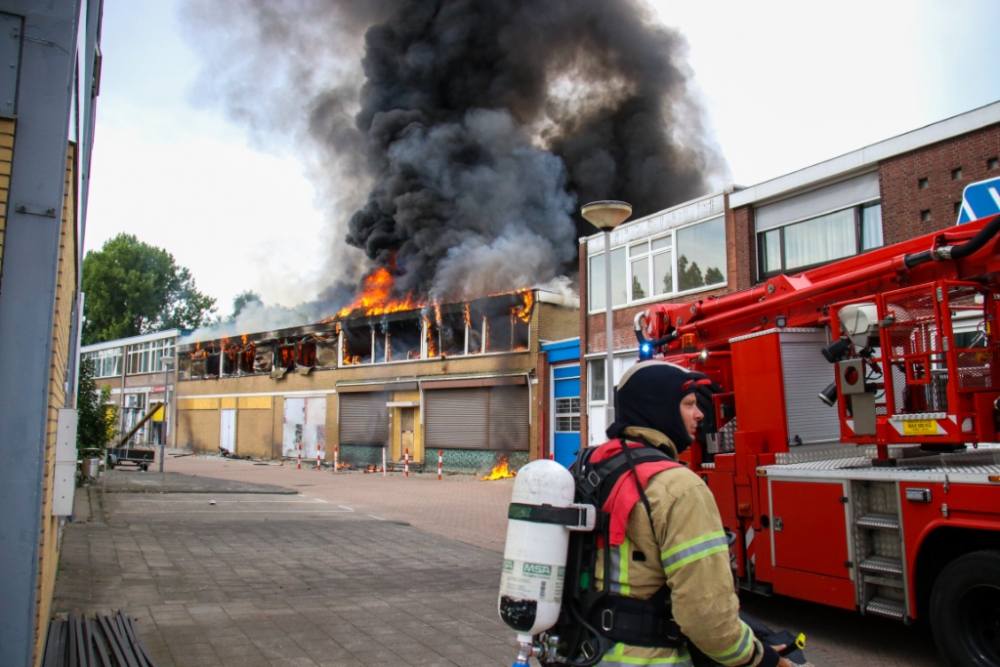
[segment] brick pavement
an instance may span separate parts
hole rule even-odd
[[[53,609],[80,613],[123,608],[137,619],[141,638],[160,667],[313,665],[352,667],[391,665],[489,667],[509,664],[516,652],[513,634],[498,620],[495,609],[501,555],[451,540],[395,522],[373,519],[350,508],[300,496],[229,495],[219,500],[208,494],[108,494],[105,504],[107,522],[71,523],[66,529]]]
[[[439,483],[435,472],[413,473],[406,479],[402,473],[366,474],[356,471],[334,473],[330,470],[317,471],[313,468],[296,469],[294,464],[282,466],[262,464],[241,460],[191,456],[166,459],[165,471],[262,484],[273,484],[295,489],[307,497],[339,502],[352,506],[360,513],[373,515],[384,519],[407,522],[415,527],[480,547],[502,553],[506,536],[507,512],[513,480],[480,481],[471,475],[445,475]]]
[[[513,638],[495,615],[495,599],[512,481],[478,482],[470,476],[452,476],[438,482],[434,474],[381,476],[296,469],[214,457],[168,458],[167,471],[295,488],[301,495],[268,498],[228,496],[209,507],[208,496],[109,494],[107,524],[70,525],[67,529],[55,609],[108,609],[123,606],[139,619],[143,640],[155,645],[163,665],[485,665],[508,664],[513,657]],[[941,664],[927,630],[790,599],[743,596],[746,608],[774,628],[793,627],[810,635],[809,656],[818,667],[928,667]]]

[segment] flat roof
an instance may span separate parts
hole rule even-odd
[[[81,353],[85,353],[131,345],[160,340],[168,338],[181,336],[185,331],[181,329],[171,329],[166,331],[155,332],[138,336],[118,339],[81,347]]]
[[[857,173],[873,171],[882,160],[974,131],[1000,122],[1000,101],[999,101],[928,125],[790,173],[743,189],[730,195],[729,204],[732,208],[776,198]]]

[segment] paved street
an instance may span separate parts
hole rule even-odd
[[[66,527],[54,610],[86,612],[122,608],[137,618],[144,643],[161,666],[274,665],[386,666],[391,665],[509,666],[515,654],[513,635],[497,618],[495,606],[511,481],[479,482],[468,476],[391,475],[321,472],[210,457],[168,458],[167,471],[201,477],[182,490],[180,477],[155,480],[153,473],[115,471],[102,513],[94,493],[91,504],[78,503],[77,521]],[[744,606],[774,627],[793,627],[809,634],[809,656],[818,667],[891,666],[929,667],[940,664],[926,630],[787,599],[746,597]],[[154,486],[184,493],[117,493],[145,475]],[[298,491],[294,495],[275,493],[275,486]]]

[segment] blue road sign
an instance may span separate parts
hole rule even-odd
[[[956,224],[961,224],[994,215],[1000,212],[1000,177],[967,185],[963,192],[963,200],[958,219]]]

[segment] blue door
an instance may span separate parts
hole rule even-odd
[[[574,462],[581,445],[580,432],[580,363],[552,367],[553,397],[553,451],[555,461],[567,467]]]

